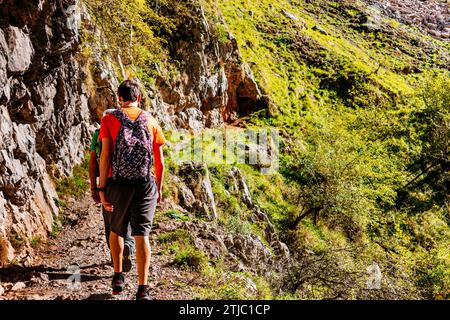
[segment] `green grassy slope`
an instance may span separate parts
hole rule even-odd
[[[136,60],[134,71],[150,86],[158,68],[176,74],[179,63],[169,56],[168,39],[174,30],[183,27],[172,12],[185,13],[200,2],[220,41],[229,41],[225,30],[230,30],[236,39],[244,61],[250,66],[260,87],[270,98],[270,108],[253,113],[248,122],[250,127],[274,127],[279,129],[282,137],[279,173],[264,176],[253,166],[239,164],[255,202],[266,211],[298,263],[288,274],[277,275],[272,279],[260,279],[262,294],[258,297],[299,299],[344,298],[421,298],[448,299],[450,290],[450,239],[448,193],[448,160],[450,85],[448,66],[450,62],[450,43],[434,39],[368,8],[362,0],[350,1],[264,0],[211,0],[161,1],[158,10],[154,3],[138,0],[124,3],[114,0],[103,1],[84,0],[98,10],[97,23],[106,25],[110,55],[115,56],[128,38],[128,31],[115,27],[118,13],[133,25],[136,34],[133,55]],[[249,220],[249,213],[226,187],[226,173],[232,165],[210,164],[211,179],[218,207],[219,221],[229,232],[262,235],[263,226]],[[248,298],[239,287],[219,281],[221,268],[207,271],[213,285],[199,296],[210,298]],[[381,290],[367,290],[368,268],[373,263],[378,264],[382,273]],[[182,266],[189,256],[198,257],[187,244],[178,260]],[[170,219],[187,218],[176,212],[166,212]],[[168,154],[169,169],[177,166]],[[213,141],[206,141],[207,148],[214,148]]]
[[[284,138],[281,172],[278,190],[287,190],[294,184],[296,191],[271,198],[259,188],[272,188],[271,178],[246,170],[252,191],[274,218],[279,211],[284,212],[284,222],[279,225],[290,247],[301,255],[308,249],[341,262],[334,266],[333,274],[338,278],[365,270],[374,260],[383,270],[383,289],[377,292],[365,290],[363,284],[354,282],[351,292],[344,295],[338,287],[346,282],[340,279],[334,288],[328,288],[333,279],[321,281],[300,281],[289,293],[301,298],[323,298],[341,294],[348,298],[363,297],[408,297],[449,298],[449,251],[448,203],[445,197],[445,171],[448,166],[449,73],[445,68],[449,61],[450,46],[390,19],[378,17],[360,1],[323,1],[320,6],[308,1],[254,1],[229,0],[213,2],[204,1],[210,18],[220,25],[218,11],[224,16],[225,25],[235,35],[244,59],[251,67],[260,86],[271,98],[272,106],[252,116],[253,125],[280,127]],[[296,225],[297,217],[306,212],[310,213]],[[427,95],[439,97],[437,101],[428,99]],[[430,145],[441,146],[434,149]]]

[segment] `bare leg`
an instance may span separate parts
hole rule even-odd
[[[109,239],[110,243],[110,248],[113,260],[114,270],[114,272],[122,272],[122,264],[124,245],[124,239],[117,234],[111,230]]]
[[[136,248],[136,258],[138,277],[138,285],[147,285],[149,274],[150,261],[151,253],[150,245],[148,236],[135,236]]]

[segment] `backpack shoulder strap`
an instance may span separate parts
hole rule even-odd
[[[147,112],[143,110],[140,114],[136,120],[137,121],[138,121],[140,125],[143,124],[147,125],[148,121],[148,112]]]
[[[125,116],[123,113],[120,109],[115,109],[111,114],[115,116],[122,124],[123,121],[123,119]]]
[[[115,109],[111,114],[115,116],[119,121],[122,125],[131,126],[133,125],[133,122],[125,115],[123,111],[119,109]]]
[[[147,133],[147,137],[151,140],[151,134],[148,126],[150,114],[146,111],[143,110],[136,120],[135,121],[136,124],[143,130]]]

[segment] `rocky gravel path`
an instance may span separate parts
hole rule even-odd
[[[49,300],[54,299],[75,300],[82,299],[122,300],[133,299],[137,286],[136,266],[127,275],[125,294],[117,296],[112,296],[110,286],[113,269],[110,264],[109,251],[105,242],[102,217],[99,205],[95,205],[86,194],[81,200],[69,202],[70,214],[65,215],[67,223],[55,239],[51,239],[36,248],[31,265],[26,267],[15,265],[0,269],[0,300],[20,299],[25,300]],[[155,299],[190,299],[194,294],[189,284],[196,280],[196,275],[179,269],[171,265],[171,257],[163,254],[157,240],[158,234],[162,233],[163,224],[158,222],[156,217],[151,237],[152,249],[150,284]],[[77,278],[77,271],[80,276],[80,288],[68,281],[69,277]]]

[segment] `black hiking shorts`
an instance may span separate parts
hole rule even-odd
[[[106,192],[109,199],[114,208],[110,218],[110,230],[122,237],[126,237],[128,226],[130,224],[132,236],[148,236],[151,230],[153,220],[157,203],[158,195],[157,186],[155,178],[151,177],[147,179],[138,181],[120,180],[109,179]]]

